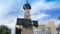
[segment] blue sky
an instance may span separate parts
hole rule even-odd
[[[32,9],[30,11],[31,15],[31,19],[34,20],[38,20],[39,22],[39,24],[44,23],[46,23],[50,21],[54,21],[56,26],[57,25],[60,23],[60,20],[59,22],[58,18],[60,15],[60,0],[29,0],[29,4],[31,5]],[[12,32],[14,32],[14,27],[16,23],[16,19],[19,18],[23,18],[24,14],[23,6],[26,2],[26,0],[0,0],[0,25],[4,24],[5,25],[9,26],[12,30]],[[13,34],[14,33],[12,33],[12,34]]]

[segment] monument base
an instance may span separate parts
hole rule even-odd
[[[34,34],[33,29],[33,27],[28,27],[26,28],[22,28],[21,33],[22,34]]]

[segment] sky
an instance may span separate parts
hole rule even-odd
[[[60,0],[30,0],[28,1],[31,6],[32,9],[30,11],[32,21],[33,20],[38,20],[39,25],[40,24],[44,23],[48,23],[50,21],[54,21],[54,22],[56,26],[60,23],[60,19],[59,21],[58,18],[60,15]],[[14,34],[15,29],[15,25],[17,21],[16,22],[17,18],[23,18],[24,17],[24,13],[23,6],[26,2],[26,0],[0,0],[0,25],[6,25],[10,28],[12,29],[12,34]]]

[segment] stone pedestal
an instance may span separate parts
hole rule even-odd
[[[16,33],[14,34],[34,34],[33,30],[33,26],[24,27],[21,25],[17,25],[14,27],[16,27],[15,31],[16,29]],[[21,29],[21,30],[20,31],[20,29]]]
[[[33,29],[32,27],[28,27],[26,28],[22,28],[21,33],[22,34],[34,34]]]

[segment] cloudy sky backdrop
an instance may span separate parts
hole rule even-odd
[[[54,21],[56,26],[60,23],[60,20],[59,22],[58,18],[60,15],[60,0],[29,0],[29,2],[32,8],[30,11],[31,15],[31,19],[34,20],[38,20],[39,22],[39,24],[46,23],[50,21]],[[12,34],[14,33],[14,28],[16,27],[14,27],[16,23],[16,19],[19,18],[23,18],[24,14],[23,6],[26,2],[26,0],[0,0],[0,25],[4,25],[2,24],[6,25],[12,29]]]

